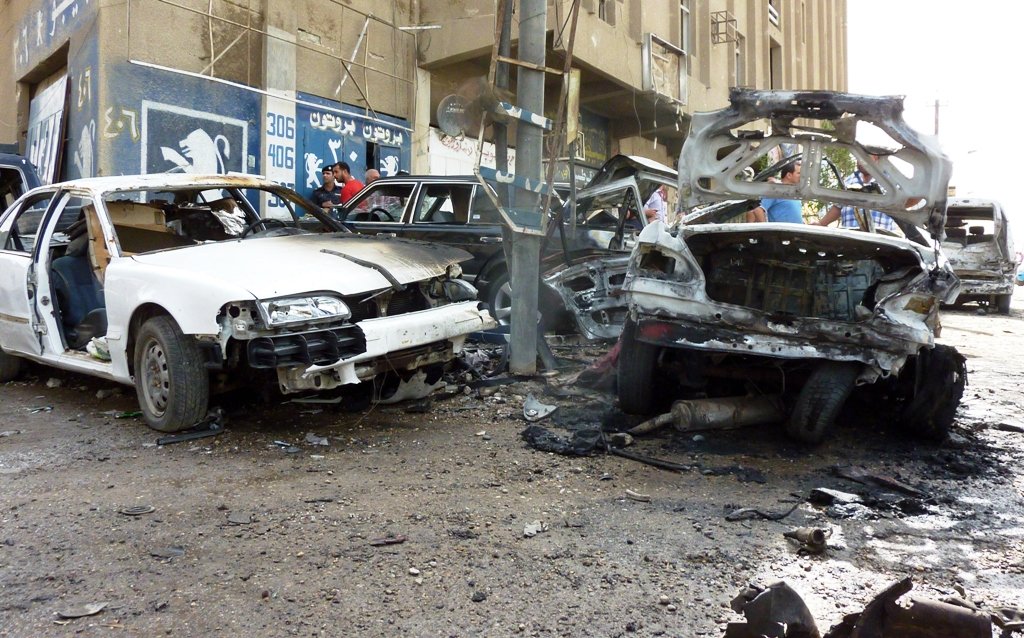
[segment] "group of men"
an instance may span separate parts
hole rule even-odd
[[[364,183],[353,176],[349,165],[345,162],[338,162],[323,168],[323,185],[313,191],[311,198],[313,202],[328,212],[334,207],[345,204],[364,187]],[[378,170],[370,168],[365,172],[365,184],[371,183],[381,176]]]
[[[802,202],[798,200],[774,198],[762,198],[760,205],[746,212],[746,222],[759,222],[804,223],[802,211]],[[841,228],[860,228],[861,224],[857,216],[857,208],[853,206],[841,206],[832,204],[826,214],[811,225],[827,226],[839,219]],[[845,188],[860,190],[877,183],[863,163],[858,162],[856,171],[844,180]],[[801,163],[795,162],[782,168],[779,175],[778,183],[792,185],[799,184],[801,176]],[[888,214],[872,209],[870,213],[875,228],[890,231],[895,230],[895,222]]]

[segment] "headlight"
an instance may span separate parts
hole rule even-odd
[[[330,296],[314,295],[315,296],[281,298],[259,302],[260,313],[263,319],[269,327],[273,327],[324,320],[348,318],[352,313],[342,300]]]
[[[478,291],[474,286],[462,279],[447,279],[442,282],[445,297],[452,302],[470,301],[477,298]]]

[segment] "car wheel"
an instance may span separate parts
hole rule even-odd
[[[500,325],[507,325],[510,323],[512,304],[512,297],[509,274],[504,272],[493,280],[488,286],[487,303],[492,315]]]
[[[999,314],[1008,315],[1010,314],[1012,294],[1002,295],[997,296],[997,309]]]
[[[146,321],[141,328],[135,342],[134,367],[136,392],[143,416],[150,427],[161,432],[175,432],[192,427],[206,415],[209,398],[209,376],[202,362],[201,352],[193,339],[184,335],[172,318],[158,315]]]
[[[646,415],[652,413],[665,399],[658,391],[661,385],[656,374],[661,347],[640,341],[636,339],[637,324],[631,319],[627,319],[621,337],[621,342],[617,365],[617,384],[620,409],[629,414]]]
[[[0,349],[0,382],[6,382],[15,379],[19,374],[21,367],[22,358],[7,353]]]
[[[966,385],[967,375],[965,358],[955,348],[945,345],[936,345],[933,349],[920,351],[915,364],[904,367],[904,373],[915,375],[910,386],[918,388],[915,394],[909,398],[901,416],[901,421],[904,427],[923,438],[935,441],[943,441],[952,425]]]
[[[801,390],[786,425],[786,432],[793,438],[802,442],[812,444],[820,443],[837,418],[844,404],[855,386],[855,382],[861,371],[861,365],[857,363],[828,361],[822,363],[813,371]]]

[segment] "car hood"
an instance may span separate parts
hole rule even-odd
[[[936,139],[913,130],[903,121],[903,97],[864,96],[826,91],[764,91],[732,88],[728,109],[694,114],[679,160],[679,198],[685,210],[718,201],[763,198],[813,200],[880,210],[904,222],[926,228],[933,237],[941,239],[947,199],[947,188],[952,169],[951,161],[943,154]],[[820,161],[827,151],[847,152],[870,169],[882,192],[854,191],[830,187]],[[787,184],[752,181],[749,170],[764,157],[795,147],[802,149],[804,159],[800,184]],[[888,137],[884,147],[873,146],[875,139],[865,139],[864,129],[874,127]],[[768,121],[769,131],[743,128]]]
[[[369,237],[344,233],[267,237],[221,242],[135,255],[131,258],[140,263],[194,273],[198,280],[216,278],[248,290],[259,299],[311,291],[334,291],[347,295],[388,288],[392,285],[383,269],[401,285],[443,275],[449,266],[472,258],[469,253],[461,249],[403,239]]]

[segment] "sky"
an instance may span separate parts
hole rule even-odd
[[[1024,248],[1024,162],[1020,156],[1024,146],[1024,136],[1018,134],[1024,124],[1024,34],[1020,27],[1024,19],[1024,5],[1013,0],[972,0],[968,2],[945,0],[848,0],[848,90],[853,93],[906,96],[904,119],[918,131],[933,133],[935,120],[935,100],[939,100],[939,142],[954,164],[952,181],[958,197],[978,197],[999,200],[1010,218],[1017,250]]]

